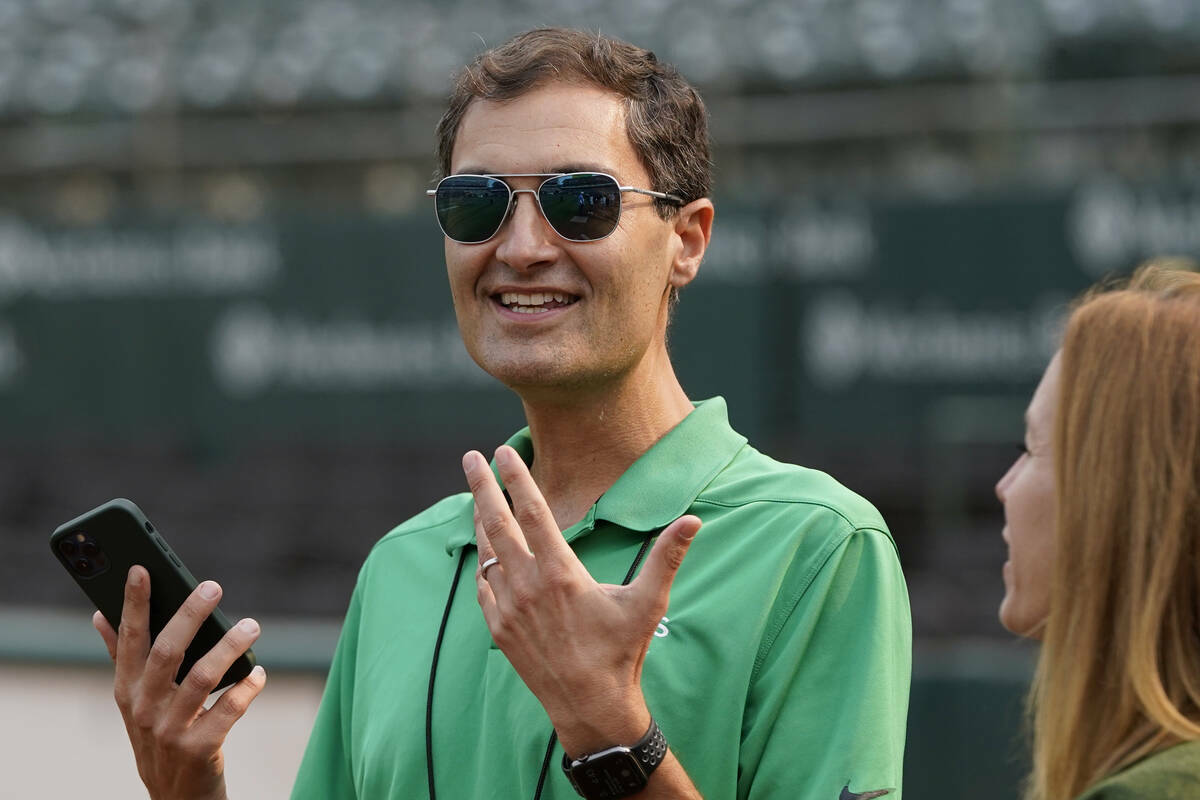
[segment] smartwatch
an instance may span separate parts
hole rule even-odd
[[[656,722],[652,717],[649,729],[639,741],[631,746],[615,746],[572,760],[564,751],[562,768],[577,793],[588,800],[607,800],[626,797],[636,794],[645,788],[653,771],[664,759],[668,743]]]

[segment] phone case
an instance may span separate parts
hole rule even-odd
[[[128,571],[134,565],[144,566],[149,573],[151,590],[149,619],[151,638],[155,638],[199,583],[138,507],[127,499],[118,497],[58,527],[50,538],[51,550],[115,630],[119,627],[124,598],[124,587]],[[228,619],[217,608],[203,623],[187,649],[175,680],[180,683],[198,659],[217,644],[230,627]],[[214,692],[247,676],[256,662],[252,651],[247,651],[227,670]]]

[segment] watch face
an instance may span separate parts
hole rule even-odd
[[[647,784],[648,779],[636,757],[625,748],[612,752],[605,753],[593,757],[584,763],[572,767],[571,775],[581,794],[589,800],[604,800],[608,798],[623,798],[642,790]]]

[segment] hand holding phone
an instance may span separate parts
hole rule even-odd
[[[144,567],[149,573],[151,595],[148,624],[151,638],[156,638],[199,583],[134,502],[118,497],[58,527],[50,538],[51,549],[115,631],[120,628],[126,576],[135,564]],[[184,653],[175,676],[175,683],[181,683],[197,661],[219,643],[232,626],[219,609],[213,609],[211,615],[203,620]],[[256,663],[253,652],[248,650],[237,658],[212,689],[220,689],[246,677]]]
[[[146,533],[156,533],[131,502],[115,500],[59,528],[51,542],[59,557],[86,561],[68,566],[82,587],[88,580],[113,573],[122,590],[119,614],[103,608],[92,617],[116,665],[114,691],[136,757],[139,774],[153,798],[189,797],[198,800],[226,800],[222,745],[229,731],[265,685],[265,670],[256,665],[206,709],[205,700],[245,655],[260,632],[255,620],[245,619],[226,629],[206,652],[199,654],[185,672],[181,666],[199,631],[214,618],[222,590],[213,580],[195,584],[155,635],[152,630],[154,592],[171,581],[156,583],[145,566],[136,564],[123,573],[117,565],[124,546],[108,545],[118,539],[94,535],[95,549],[82,547],[89,540],[74,538],[78,556],[68,556],[60,541],[77,532],[109,530],[96,524],[96,519],[125,519],[112,524],[132,534],[127,519],[135,519]],[[170,551],[150,538],[151,545],[163,552],[186,579],[191,574],[170,559]],[[109,621],[110,613],[120,620],[116,629]],[[105,517],[114,507],[118,509],[116,517]],[[94,590],[88,594],[112,594]]]

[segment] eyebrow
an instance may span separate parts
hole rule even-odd
[[[600,172],[608,174],[614,174],[611,168],[595,163],[588,163],[580,162],[559,165],[554,167],[552,171],[565,173],[584,172]]]
[[[595,163],[578,162],[555,165],[545,170],[539,170],[536,174],[563,174],[581,172],[598,172],[608,174],[614,174],[611,168]],[[452,174],[491,175],[520,174],[516,173],[497,172],[485,166],[475,165],[470,165],[457,170]]]

